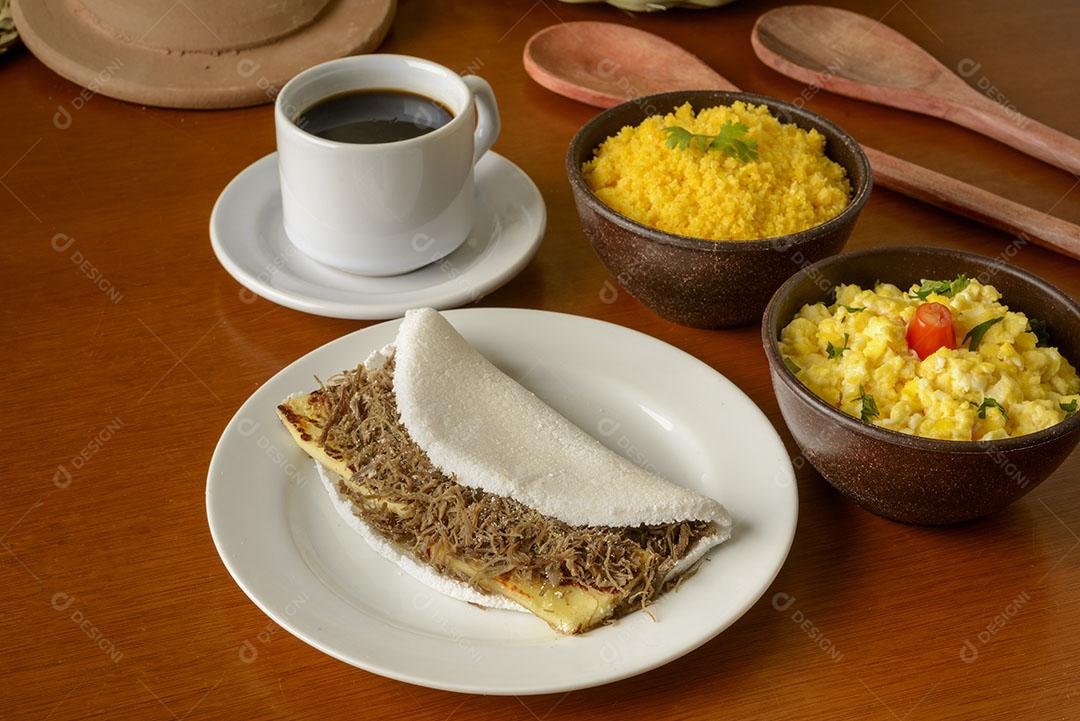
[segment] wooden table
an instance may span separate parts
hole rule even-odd
[[[223,426],[246,397],[287,362],[365,324],[310,316],[250,298],[218,265],[208,244],[207,220],[216,195],[237,171],[274,149],[271,107],[215,112],[183,112],[141,107],[94,95],[75,109],[80,91],[23,52],[0,60],[0,214],[4,252],[0,269],[1,361],[9,399],[3,423],[4,500],[0,506],[0,639],[0,718],[260,718],[589,719],[840,718],[871,719],[1080,718],[1080,501],[1077,456],[1007,512],[983,522],[943,530],[906,527],[877,518],[842,498],[808,467],[799,470],[800,522],[791,556],[772,587],[755,607],[720,637],[664,668],[610,686],[562,695],[521,698],[466,696],[403,685],[337,662],[276,628],[233,583],[215,552],[204,516],[206,465]],[[742,87],[790,100],[804,89],[758,63],[748,41],[753,20],[771,4],[744,1],[718,11],[629,15],[607,7],[564,5],[553,0],[464,2],[404,0],[385,50],[420,55],[489,78],[501,103],[505,129],[496,148],[531,174],[548,203],[549,227],[539,255],[520,276],[480,304],[558,310],[612,321],[664,339],[711,364],[759,402],[796,453],[777,410],[756,328],[721,332],[690,330],[663,321],[622,292],[610,303],[610,279],[581,234],[562,167],[566,144],[594,110],[548,93],[527,79],[519,59],[529,35],[558,20],[597,19],[634,24],[680,42]],[[883,0],[863,7],[1023,111],[1072,135],[1080,135],[1076,40],[1080,6],[1067,1],[1034,3]],[[975,134],[935,120],[821,93],[808,104],[876,147],[1080,223],[1078,179]],[[1013,239],[886,191],[876,190],[848,247],[917,242],[1000,255]],[[1077,295],[1080,264],[1028,246],[1014,261]],[[240,659],[241,644],[265,634],[253,664]],[[65,128],[53,124],[59,107],[71,112]]]

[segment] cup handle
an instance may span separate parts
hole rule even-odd
[[[492,147],[500,132],[501,123],[496,99],[492,89],[488,82],[477,76],[469,75],[462,78],[472,93],[477,109],[478,117],[475,138],[474,163],[479,161],[482,156]]]

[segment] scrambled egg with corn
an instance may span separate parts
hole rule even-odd
[[[780,122],[765,106],[755,106],[738,101],[729,106],[706,107],[696,114],[688,102],[666,115],[655,115],[606,139],[581,170],[589,187],[602,202],[623,215],[657,229],[681,235],[713,240],[745,240],[777,237],[819,225],[838,215],[848,204],[852,190],[845,169],[824,154],[826,139],[815,130],[806,131],[793,124]],[[701,147],[701,142],[691,142],[684,148],[669,146],[667,130],[679,128],[700,138],[722,135],[726,125],[736,125],[746,142],[754,143],[756,158],[745,159]]]
[[[835,304],[806,305],[781,333],[780,349],[785,362],[803,384],[833,406],[854,417],[883,428],[929,438],[970,441],[981,441],[1025,435],[1057,424],[1078,410],[1080,380],[1074,367],[1053,347],[1048,346],[1040,322],[1008,309],[995,287],[962,277],[955,282],[925,281],[905,292],[886,282],[868,290],[855,285],[838,285]],[[922,360],[907,346],[906,331],[919,305],[934,302],[948,306],[954,320],[957,348],[941,347]],[[982,334],[975,340],[971,331],[982,326]],[[931,286],[942,292],[926,292]]]

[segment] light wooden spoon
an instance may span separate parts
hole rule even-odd
[[[549,27],[534,35],[525,46],[523,62],[528,73],[539,84],[559,94],[599,107],[609,107],[641,96],[683,89],[738,91],[737,87],[686,50],[656,35],[620,24],[601,22],[571,22]],[[1020,241],[1039,244],[1080,260],[1080,227],[958,180],[863,145],[872,167],[876,184],[1018,236]]]
[[[1080,141],[1023,115],[975,90],[914,42],[880,22],[851,11],[815,5],[781,7],[761,15],[752,31],[752,43],[757,56],[773,69],[795,79],[840,94],[945,119],[998,140],[1018,150],[1080,176]]]

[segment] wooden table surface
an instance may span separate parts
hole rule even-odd
[[[294,358],[366,324],[306,315],[249,297],[215,262],[206,225],[216,195],[235,173],[275,148],[271,107],[196,113],[147,108],[95,96],[78,103],[80,89],[48,71],[24,50],[0,60],[0,215],[4,252],[0,266],[1,366],[12,400],[1,424],[4,498],[0,506],[0,718],[243,718],[604,719],[822,718],[891,719],[1052,719],[1080,717],[1080,473],[1076,454],[1046,482],[996,518],[955,528],[915,529],[876,518],[838,495],[808,466],[799,470],[800,520],[791,555],[770,590],[737,624],[698,650],[660,669],[605,687],[559,695],[519,698],[468,696],[409,686],[361,671],[324,655],[276,627],[234,584],[215,552],[205,519],[204,484],[208,461],[223,426],[252,391]],[[630,15],[605,6],[570,6],[550,0],[404,1],[384,50],[418,55],[486,76],[498,95],[505,127],[496,148],[532,175],[546,199],[550,222],[539,254],[523,273],[480,305],[542,308],[600,318],[654,335],[706,361],[737,384],[764,409],[796,455],[772,394],[756,328],[718,332],[686,329],[661,320],[624,293],[610,298],[611,281],[581,234],[562,166],[566,143],[595,110],[549,93],[531,82],[520,65],[522,46],[535,31],[560,20],[595,19],[633,24],[683,44],[743,88],[791,100],[805,89],[758,63],[748,42],[752,22],[771,4],[745,1],[717,11]],[[1056,128],[1080,137],[1076,31],[1080,6],[1070,2],[883,0],[860,8],[914,39],[978,86]],[[945,122],[821,93],[807,103],[869,144],[1079,223],[1078,178]],[[865,208],[848,248],[914,242],[1000,255],[1014,239],[879,188]],[[1080,263],[1026,246],[1014,262],[1080,295]],[[247,664],[238,649],[262,633],[256,660]],[[68,109],[70,122],[53,123],[59,108]]]

